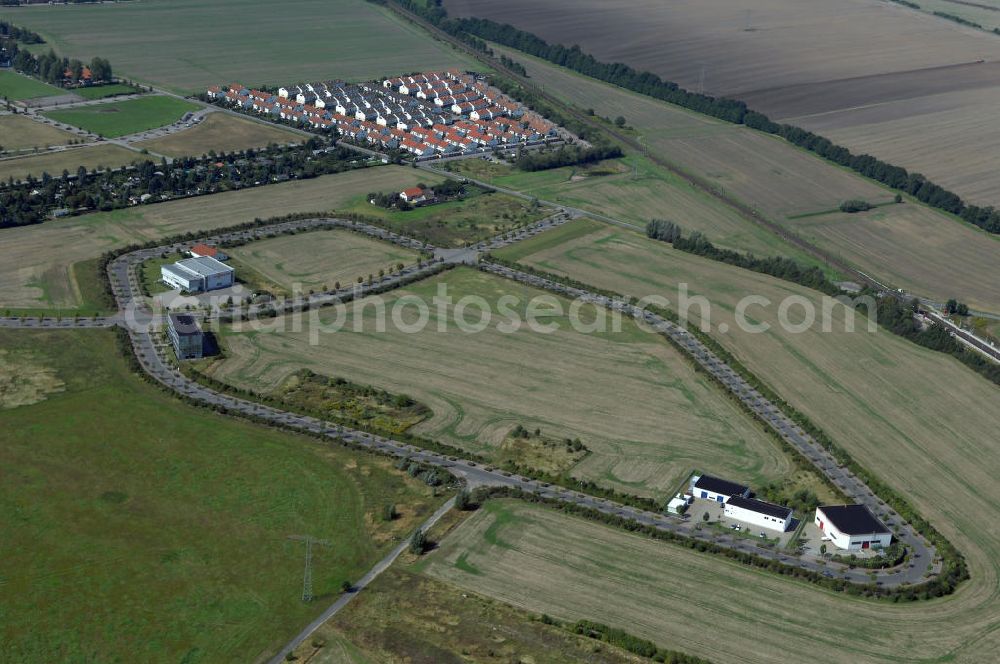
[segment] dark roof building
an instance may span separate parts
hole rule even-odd
[[[890,533],[889,529],[876,517],[872,513],[865,505],[856,504],[854,505],[824,506],[818,508],[826,517],[828,523],[834,526],[837,530],[846,535],[866,535],[880,533]]]
[[[693,489],[700,491],[704,491],[725,496],[747,496],[749,493],[749,487],[745,486],[716,477],[706,475],[702,475],[697,479],[693,485]]]

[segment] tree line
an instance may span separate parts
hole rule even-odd
[[[460,39],[467,35],[504,45],[608,83],[736,124],[742,124],[780,137],[864,176],[906,193],[931,206],[959,216],[964,220],[992,233],[1000,233],[1000,212],[991,206],[983,207],[967,204],[956,194],[932,182],[920,173],[914,173],[866,154],[857,155],[819,135],[792,125],[775,123],[763,114],[748,108],[745,102],[687,91],[674,82],[664,80],[654,73],[637,70],[626,64],[601,62],[575,45],[571,47],[549,43],[533,34],[510,25],[479,18],[451,19],[438,3],[430,2],[426,6],[415,0],[395,0],[399,5],[429,21],[445,32]]]
[[[109,83],[113,81],[113,71],[110,63],[106,58],[94,57],[88,65],[77,59],[59,58],[52,49],[47,53],[37,57],[28,51],[18,49],[12,60],[12,66],[18,71],[54,85],[61,85],[67,80],[73,84],[82,81],[84,66],[88,67],[91,72],[91,82],[96,83]]]
[[[39,44],[44,43],[44,39],[38,34],[28,29],[19,27],[8,22],[0,20],[0,40],[7,39],[12,39],[27,44]]]
[[[604,144],[586,148],[576,145],[564,145],[555,150],[537,151],[521,151],[514,164],[519,169],[530,172],[557,168],[565,166],[592,163],[611,158],[617,158],[623,156],[621,148],[617,146]]]
[[[44,222],[56,210],[65,215],[97,210],[106,211],[142,204],[264,185],[294,179],[307,179],[360,167],[350,163],[357,158],[348,149],[340,147],[319,151],[325,143],[317,137],[301,145],[277,146],[238,153],[208,155],[175,159],[172,163],[143,161],[133,166],[110,170],[88,170],[81,165],[73,175],[65,169],[59,177],[42,172],[41,177],[28,176],[24,181],[9,178],[6,185],[0,185],[0,228]]]

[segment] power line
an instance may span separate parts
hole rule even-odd
[[[287,539],[305,542],[306,546],[303,579],[302,602],[310,602],[314,597],[312,579],[312,549],[313,545],[317,545],[330,547],[332,545],[329,541],[318,539],[308,535],[291,535]]]

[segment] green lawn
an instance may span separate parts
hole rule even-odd
[[[312,0],[283,0],[277,13],[273,0],[146,0],[112,4],[0,9],[0,17],[40,32],[59,55],[90,60],[96,53],[111,60],[117,75],[183,93],[204,91],[207,86],[237,81],[254,85],[283,85],[291,82],[340,78],[354,80],[455,66],[472,69],[472,62],[384,9],[363,0],[339,0],[320,4]]]
[[[103,136],[111,138],[127,135],[166,125],[175,122],[187,112],[197,110],[200,106],[172,97],[154,95],[119,102],[115,102],[48,112],[44,114],[55,120],[76,126]]]
[[[73,93],[89,100],[97,99],[119,95],[131,94],[141,91],[133,86],[122,84],[108,84],[98,86],[86,87],[74,89]]]
[[[0,331],[0,523],[3,559],[0,569],[0,661],[202,662],[253,661],[274,651],[325,607],[345,580],[355,580],[392,546],[392,537],[404,537],[440,503],[429,488],[394,469],[389,459],[363,455],[188,406],[129,372],[110,331],[5,331]],[[303,545],[287,539],[292,534],[309,534],[334,543],[314,550],[315,604],[301,603]],[[386,524],[378,516],[385,504],[395,503],[402,517]]]
[[[0,71],[0,97],[18,101],[41,97],[64,94],[63,90],[26,76],[10,71]]]

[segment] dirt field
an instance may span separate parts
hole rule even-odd
[[[570,238],[560,245],[539,242],[540,251],[524,260],[596,285],[635,295],[655,291],[676,300],[676,284],[687,281],[692,294],[701,294],[712,303],[713,336],[796,408],[805,413],[860,462],[907,496],[930,521],[959,547],[969,560],[973,580],[956,596],[929,610],[896,608],[877,619],[884,605],[868,613],[863,602],[834,600],[819,591],[797,592],[792,584],[744,572],[728,572],[706,587],[705,611],[712,623],[741,616],[760,616],[740,629],[789,630],[788,652],[803,652],[799,637],[829,638],[829,631],[819,635],[813,615],[839,615],[832,628],[853,644],[863,643],[872,649],[844,657],[885,659],[886,648],[897,647],[934,659],[954,649],[966,652],[958,661],[977,661],[976,654],[994,651],[998,645],[1000,531],[988,525],[1000,519],[1000,490],[993,479],[1000,470],[1000,451],[994,443],[1000,426],[996,387],[949,357],[919,347],[885,331],[868,334],[861,323],[852,334],[836,323],[828,333],[818,325],[801,334],[781,331],[775,305],[790,294],[816,300],[816,294],[795,285],[684,254],[626,231],[598,227],[593,234]],[[750,321],[773,325],[766,333],[752,334],[740,331],[732,313],[738,300],[749,293],[764,296],[774,304],[749,308]],[[666,636],[685,631],[694,642],[705,642],[692,631],[704,627],[704,620],[678,620],[666,612],[659,627]],[[691,568],[671,550],[667,582],[685,593]],[[748,647],[741,639],[734,639],[735,646],[721,639],[714,648]],[[735,602],[732,593],[747,593],[748,602]],[[727,334],[717,332],[720,321],[730,326]],[[720,575],[729,565],[713,562]],[[783,610],[772,604],[780,594]],[[870,627],[853,616],[870,618]],[[746,657],[764,661],[764,653]]]
[[[995,167],[995,156],[1000,148],[1000,133],[992,114],[1000,101],[1000,86],[901,99],[873,105],[789,118],[788,122],[808,128],[852,149],[870,151],[889,161],[926,174],[939,184],[958,193],[968,201],[984,205],[1000,205],[1000,180]],[[1000,68],[993,68],[993,76],[1000,76]]]
[[[63,170],[69,170],[72,174],[81,164],[89,169],[102,168],[114,168],[151,158],[136,152],[113,144],[91,144],[83,147],[73,148],[62,151],[38,155],[30,155],[0,160],[0,179],[7,180],[10,176],[19,181],[30,175],[40,177],[44,171],[54,176],[60,176]]]
[[[591,619],[620,627],[631,633],[716,661],[767,664],[778,661],[815,661],[818,651],[830,663],[906,661],[950,661],[966,663],[988,661],[1000,646],[996,560],[977,556],[974,580],[954,597],[930,602],[890,604],[854,599],[708,555],[644,538],[536,506],[512,501],[488,504],[445,539],[424,568],[427,575],[509,603],[526,610],[568,620]],[[986,536],[996,553],[997,532]],[[981,523],[969,523],[976,533],[986,532]],[[983,497],[963,493],[963,498],[977,501]],[[968,522],[979,520],[969,513]]]
[[[418,258],[418,253],[388,243],[380,242],[347,230],[330,230],[277,237],[226,250],[230,256],[286,289],[291,290],[296,284],[301,292],[332,288],[336,281],[345,284],[354,283],[355,279],[399,263],[411,264]]]
[[[545,316],[542,321],[558,323],[560,330],[550,335],[526,329],[506,334],[499,330],[498,297],[512,294],[521,300],[512,307],[524,319],[524,306],[538,292],[483,273],[462,268],[385,297],[386,332],[377,332],[374,305],[367,305],[361,315],[347,311],[344,327],[335,333],[319,332],[311,343],[309,329],[319,329],[304,321],[302,331],[240,333],[222,330],[226,359],[215,367],[215,378],[255,390],[276,386],[299,367],[406,394],[433,409],[433,416],[413,431],[478,452],[489,453],[517,423],[555,439],[578,437],[594,453],[574,468],[573,473],[621,489],[661,496],[672,491],[696,467],[753,484],[790,472],[790,462],[760,428],[664,342],[626,323],[620,332],[587,334],[571,329],[565,316]],[[485,297],[494,314],[493,324],[478,334],[458,330],[453,318],[442,319],[431,300],[441,283],[456,301],[467,295]],[[393,303],[407,293],[413,293],[431,306],[430,326],[417,334],[392,324]],[[417,315],[412,303],[406,310],[403,321],[411,324]],[[338,314],[321,310],[321,321],[330,325]],[[479,306],[471,304],[465,319],[478,320]],[[610,389],[618,396],[611,404],[607,398]],[[446,332],[438,332],[440,322],[448,322]],[[355,328],[355,316],[361,316],[361,330]]]
[[[162,138],[136,143],[136,147],[145,148],[155,153],[175,157],[205,154],[211,150],[228,152],[263,147],[271,143],[283,144],[302,141],[306,137],[284,129],[277,125],[268,125],[241,118],[227,113],[211,113],[197,126]]]
[[[69,268],[73,263],[95,257],[109,249],[191,230],[203,230],[233,225],[245,221],[296,212],[324,211],[353,204],[373,188],[379,190],[402,189],[434,178],[405,167],[387,166],[299,181],[133,208],[106,213],[97,213],[24,227],[5,229],[0,247],[0,307],[72,307],[80,301]]]
[[[655,72],[692,90],[740,98],[774,118],[825,134],[857,152],[866,152],[917,171],[977,203],[1000,205],[1000,177],[990,165],[1000,142],[1000,129],[989,111],[1000,102],[1000,40],[996,36],[889,2],[874,0],[726,0],[663,2],[655,0],[630,0],[612,5],[596,0],[575,3],[569,15],[560,3],[535,3],[524,0],[498,4],[484,0],[448,0],[445,4],[453,14],[480,16],[510,23],[557,43],[576,44],[606,62],[621,62]],[[924,10],[962,13],[963,5],[936,0],[933,8],[919,3]],[[1000,13],[976,9],[999,21]],[[831,124],[840,131],[826,131]]]
[[[218,0],[207,4],[198,0],[157,1],[107,4],[100,6],[0,8],[0,17],[39,32],[60,56],[89,60],[96,53],[111,60],[118,75],[184,93],[203,92],[208,85],[241,82],[248,85],[281,85],[301,81],[340,78],[355,80],[413,71],[471,65],[462,57],[386,11],[362,0],[341,0],[325,5],[320,18],[313,0],[284,0],[277,15],[270,0]]]
[[[48,146],[65,145],[68,141],[78,139],[75,135],[52,126],[37,122],[21,115],[0,115],[0,148],[4,151],[14,151],[36,147],[43,148]]]
[[[592,105],[600,115],[622,115],[646,137],[644,142],[674,164],[705,179],[748,204],[756,204],[761,212],[792,230],[811,229],[805,219],[790,220],[785,217],[833,209],[844,199],[863,198],[874,202],[890,200],[894,192],[827,163],[780,140],[743,128],[703,119],[673,107],[576,75],[566,70],[506,50],[527,67],[533,79],[543,84],[546,90],[581,106]],[[993,273],[999,256],[994,238],[948,216],[909,204],[885,213],[900,221],[887,230],[893,241],[867,233],[878,250],[862,244],[859,229],[853,226],[825,231],[818,245],[872,275],[891,275],[894,285],[934,299],[948,300],[950,293],[969,293],[993,311],[1000,311],[1000,300],[985,275]],[[858,219],[837,214],[832,221],[846,225]],[[659,139],[658,128],[671,128],[671,132]],[[607,211],[612,214],[616,206],[610,205]],[[956,252],[964,257],[955,261]],[[683,217],[676,220],[684,227]]]

